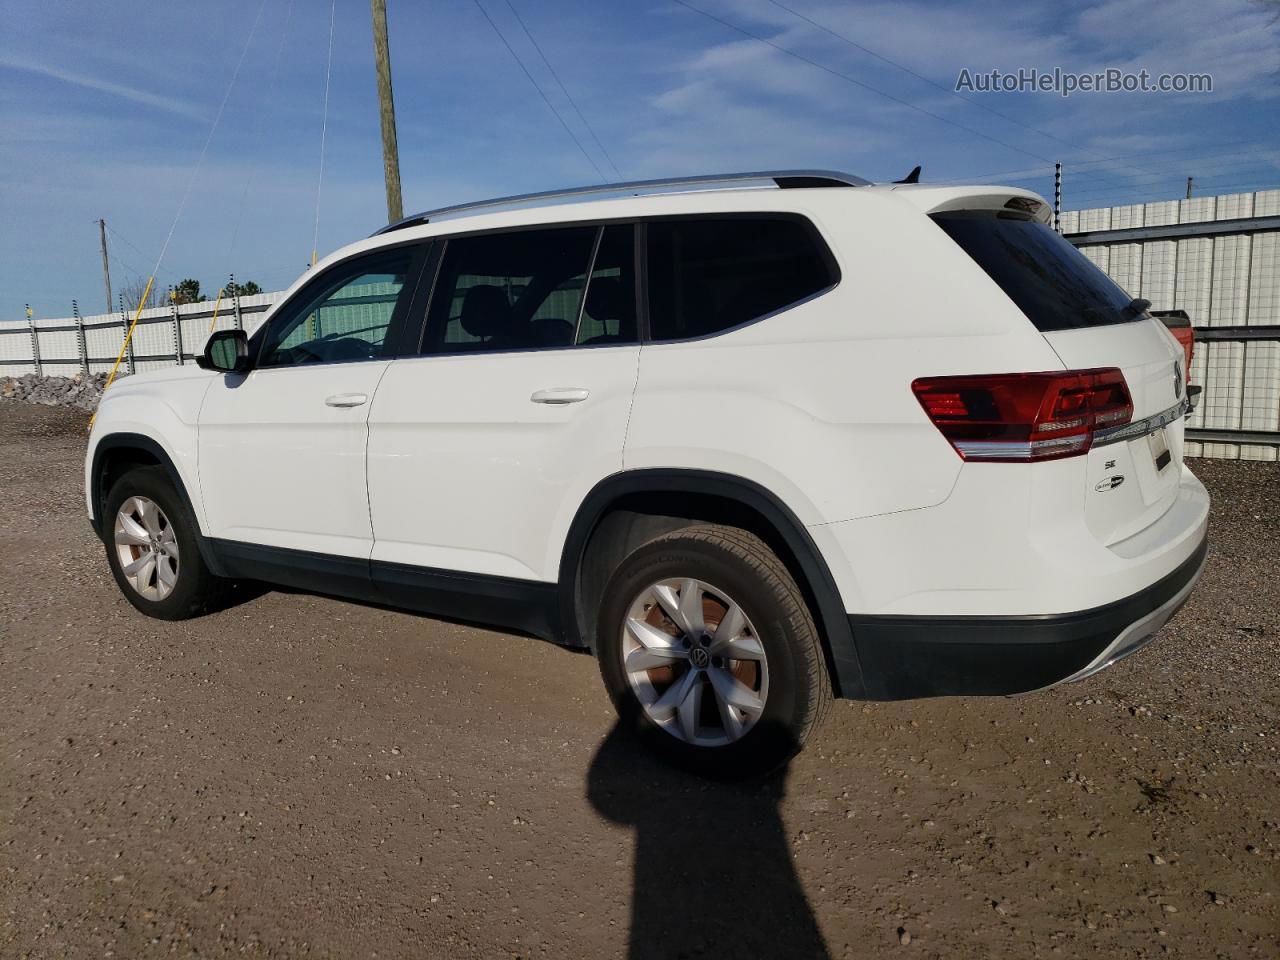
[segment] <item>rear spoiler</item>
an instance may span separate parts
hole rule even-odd
[[[892,186],[893,195],[909,202],[926,214],[971,210],[1011,210],[1030,215],[1040,222],[1047,224],[1052,220],[1052,206],[1041,197],[1033,192],[1017,188],[991,185],[945,186],[910,184],[901,184]]]

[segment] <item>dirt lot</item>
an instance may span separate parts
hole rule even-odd
[[[268,592],[208,618],[177,625],[145,620],[119,597],[84,517],[80,475],[85,421],[81,414],[3,402],[0,416],[0,884],[0,956],[137,958],[167,954],[345,957],[872,957],[1280,957],[1280,692],[1280,469],[1274,464],[1197,462],[1215,497],[1212,555],[1200,590],[1155,646],[1090,681],[1025,698],[838,705],[818,737],[779,782],[740,788],[696,782],[653,765],[616,731],[592,659],[533,640],[305,595]]]

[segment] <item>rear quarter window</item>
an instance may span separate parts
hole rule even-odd
[[[1042,333],[1135,321],[1141,317],[1125,310],[1131,299],[1116,283],[1052,228],[1025,215],[1009,211],[971,211],[933,215],[933,221],[974,260]]]
[[[799,302],[835,284],[839,273],[827,248],[811,223],[799,217],[737,217],[652,221],[647,224],[650,331],[653,340],[675,340],[705,336],[727,330]]]

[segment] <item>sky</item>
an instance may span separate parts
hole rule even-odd
[[[921,163],[924,181],[1001,182],[1052,194],[1053,162],[1063,162],[1065,210],[1180,197],[1191,174],[1201,195],[1280,186],[1280,7],[1278,0],[1105,0],[1101,2],[835,2],[824,0],[387,0],[405,213],[473,199],[610,180],[761,169],[826,168],[892,181]],[[118,291],[148,276],[164,249],[157,276],[161,287],[192,276],[211,294],[232,274],[271,290],[287,286],[318,256],[372,233],[386,221],[369,3],[356,0],[220,0],[216,3],[61,0],[4,0],[0,52],[0,320],[21,320],[28,302],[39,316],[69,316],[73,297],[87,316],[105,308],[97,220],[106,219],[113,286]],[[960,71],[1093,70],[1211,73],[1212,93],[954,93]]]

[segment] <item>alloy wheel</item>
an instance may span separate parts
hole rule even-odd
[[[696,746],[722,746],[738,740],[752,728],[763,713],[768,694],[769,673],[766,655],[755,629],[741,607],[721,589],[695,578],[661,580],[640,591],[629,607],[620,637],[624,672],[647,717],[673,737]]]
[[[164,600],[176,587],[179,571],[179,549],[174,528],[160,506],[147,497],[133,496],[124,501],[117,514],[114,527],[114,542],[121,571],[129,584],[143,598],[154,601]]]

